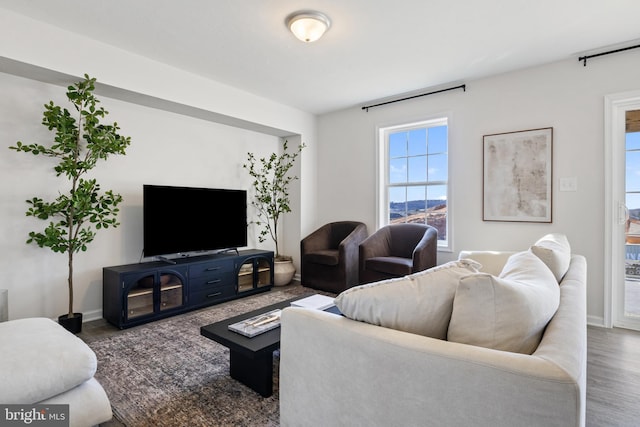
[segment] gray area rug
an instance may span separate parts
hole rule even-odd
[[[292,286],[282,290],[275,288],[270,291],[121,331],[87,342],[97,355],[98,369],[95,376],[104,388],[111,402],[115,420],[128,427],[219,426],[279,426],[278,380],[278,351],[274,358],[274,394],[266,399],[229,376],[229,352],[227,348],[200,335],[200,327],[220,320],[310,292],[310,289],[299,286]]]

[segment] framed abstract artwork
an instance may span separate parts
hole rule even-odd
[[[536,129],[483,136],[483,221],[552,222],[552,149],[553,127]]]

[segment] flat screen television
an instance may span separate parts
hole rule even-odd
[[[241,190],[150,185],[143,185],[143,251],[145,257],[236,248],[247,246],[247,191]]]

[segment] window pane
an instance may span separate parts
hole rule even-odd
[[[407,158],[405,157],[395,159],[391,159],[389,162],[389,183],[403,183],[407,182]]]
[[[425,182],[427,179],[427,156],[420,156],[416,157],[410,157],[408,160],[408,178],[409,182]]]
[[[405,156],[407,155],[407,141],[406,132],[400,132],[398,133],[393,133],[389,135],[389,158],[395,158]]]
[[[640,220],[640,194],[634,193],[626,193],[626,199],[625,203],[629,211],[629,216],[633,219]]]
[[[629,211],[629,222],[628,222],[625,230],[627,235],[640,235],[640,194],[634,193],[626,193],[626,199],[625,203]]]
[[[426,199],[426,186],[412,186],[407,188],[407,215],[406,222],[413,223],[425,223]]]
[[[404,222],[406,215],[406,187],[389,187],[389,223]]]
[[[447,126],[439,126],[437,127],[432,127],[428,129],[428,150],[429,154],[442,153],[447,153]]]
[[[428,155],[428,181],[447,181],[448,173],[448,162],[447,164],[448,155],[446,154]]]
[[[640,151],[632,151],[626,153],[626,191],[640,191]]]
[[[427,141],[426,137],[427,133],[427,128],[422,128],[408,132],[409,142],[408,156],[422,155],[427,153]]]
[[[427,197],[430,202],[428,203],[437,204],[439,200],[446,202],[447,198],[447,185],[432,185],[427,187]]]
[[[629,150],[635,150],[640,149],[640,132],[631,132],[626,134],[626,149]]]
[[[438,232],[438,240],[447,240],[447,185],[436,185],[434,186],[429,186],[427,190],[428,201],[427,202],[427,224],[436,228]]]

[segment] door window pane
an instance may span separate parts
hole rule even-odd
[[[626,156],[626,191],[640,191],[640,151],[627,151]]]

